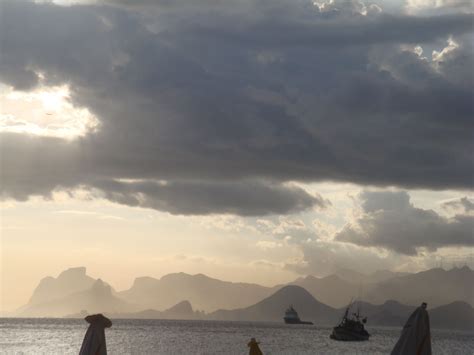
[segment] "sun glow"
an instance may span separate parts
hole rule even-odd
[[[98,119],[86,108],[75,107],[71,101],[70,90],[67,85],[48,87],[44,86],[28,92],[22,91],[17,91],[12,88],[4,86],[0,92],[0,132],[8,132],[21,133],[70,139],[77,138],[97,129],[99,125]]]

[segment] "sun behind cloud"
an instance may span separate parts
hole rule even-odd
[[[80,108],[75,106],[71,101],[71,95],[69,86],[65,84],[60,86],[40,86],[31,91],[24,91],[16,90],[1,84],[0,99],[0,132],[9,132],[31,134],[40,136],[55,137],[67,139],[73,139],[84,135],[99,128],[99,120],[86,108]]]

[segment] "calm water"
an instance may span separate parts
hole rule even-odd
[[[400,329],[367,327],[372,336],[368,342],[354,343],[335,342],[329,339],[330,328],[310,326],[290,326],[282,324],[268,323],[201,321],[136,320],[115,320],[112,328],[106,330],[107,343],[109,354],[244,354],[249,352],[246,345],[251,336],[261,342],[261,347],[265,354],[388,354],[398,338]],[[81,344],[87,325],[84,320],[58,319],[0,319],[0,354],[77,354]],[[432,332],[434,354],[474,354],[474,339],[473,334],[452,331],[436,331]]]

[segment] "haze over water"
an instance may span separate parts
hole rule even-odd
[[[265,354],[358,354],[362,355],[373,354],[389,354],[400,333],[400,328],[367,328],[372,336],[369,341],[356,343],[338,342],[329,339],[331,328],[315,326],[292,326],[274,323],[150,320],[114,320],[113,327],[106,330],[108,352],[112,354],[167,354],[171,355],[186,354],[248,354],[247,343],[251,337],[257,338]],[[77,354],[87,325],[83,320],[63,319],[0,319],[0,354]],[[443,330],[433,330],[432,335],[433,355],[465,355],[474,353],[474,338],[472,333]]]

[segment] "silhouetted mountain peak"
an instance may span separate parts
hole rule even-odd
[[[246,308],[230,310],[218,310],[209,316],[213,319],[219,319],[223,320],[227,319],[240,320],[277,321],[282,321],[285,310],[291,305],[295,308],[302,320],[313,320],[318,319],[326,323],[336,320],[338,311],[316,300],[307,290],[302,287],[294,285],[289,285],[281,288],[271,295],[259,302]]]
[[[73,293],[85,290],[91,287],[95,280],[92,278],[86,275],[86,267],[77,267],[75,268],[70,268],[60,273],[58,277],[56,278],[50,276],[43,278],[33,292],[33,294],[29,302],[31,304],[45,302],[60,298]]]
[[[471,310],[473,307],[467,303],[463,301],[455,301],[448,304],[437,307],[435,308],[439,309],[448,308],[462,310],[462,309],[467,310]],[[429,308],[429,305],[428,306]]]
[[[181,280],[188,279],[192,278],[192,275],[182,272],[178,272],[180,273],[172,273],[165,275],[160,278],[160,281],[165,282],[170,282],[177,281]]]
[[[189,314],[193,313],[193,309],[191,304],[189,301],[185,300],[183,301],[182,301],[165,311],[166,312],[171,312],[180,314],[184,314],[189,313]]]
[[[199,281],[208,281],[210,280],[224,282],[226,281],[223,281],[217,280],[210,277],[201,273],[193,275],[187,273],[181,272],[177,273],[173,273],[165,275],[159,280],[164,282],[169,281],[194,280]]]
[[[315,300],[313,296],[305,289],[302,287],[294,285],[289,285],[283,287],[277,291],[267,299],[267,300],[271,298],[274,299],[287,299],[300,300],[298,301],[305,300],[311,300],[311,301]]]
[[[207,311],[213,311],[220,308],[235,308],[245,306],[256,302],[267,296],[272,292],[271,288],[266,287],[254,284],[238,283],[219,280],[207,276],[203,274],[197,274],[193,275],[181,272],[164,275],[159,279],[147,277],[136,278],[133,285],[130,289],[121,292],[117,295],[131,303],[140,304],[147,308],[159,310],[161,311],[168,308],[185,299],[189,300],[196,309]]]
[[[448,271],[444,269],[439,267],[435,267],[437,268],[434,268],[422,271],[416,274],[420,274],[427,273],[425,274],[445,273]]]
[[[40,280],[40,284],[46,284],[55,280],[56,279],[50,276],[46,276],[48,277],[45,277]]]
[[[339,276],[343,280],[355,284],[368,284],[382,282],[398,277],[403,276],[408,274],[406,273],[399,272],[395,272],[388,270],[378,270],[370,274],[361,273],[354,270],[348,269],[340,269],[335,272],[335,275]]]
[[[315,298],[304,288],[300,286],[294,285],[289,285],[283,287],[270,296],[255,305],[264,304],[279,304],[281,308],[283,305],[287,306],[292,303],[294,306],[303,307],[303,309],[311,308],[314,310],[319,309],[319,311],[326,311],[333,310],[333,308],[321,302]]]
[[[97,279],[92,286],[91,290],[96,293],[109,294],[113,293],[112,292],[111,287],[100,279]]]
[[[381,282],[397,277],[403,276],[408,274],[409,273],[399,272],[395,272],[388,270],[382,269],[384,270],[378,270],[373,273],[369,276],[370,281],[373,282]]]
[[[144,276],[142,277],[136,277],[134,281],[132,287],[146,287],[154,284],[160,280],[157,279],[152,277]]]
[[[440,328],[463,329],[467,330],[472,331],[474,330],[474,310],[471,305],[465,302],[461,301],[456,301],[451,303],[434,308],[429,310],[430,319],[433,324],[438,324]]]
[[[21,310],[19,310],[19,315],[24,316],[51,316],[56,317],[70,314],[74,314],[83,310],[93,313],[102,312],[108,313],[123,310],[135,311],[139,306],[133,305],[118,298],[113,295],[111,286],[100,279],[95,280],[85,276],[84,279],[91,282],[86,289],[84,283],[79,290],[71,293],[71,286],[78,286],[68,280],[67,282],[61,282],[61,279],[54,279],[50,287],[42,290],[40,296],[42,295],[44,301],[40,302],[29,303]],[[66,284],[67,288],[63,288]]]
[[[474,283],[474,273],[469,267],[464,268],[454,268],[449,271],[441,268],[435,268],[412,274],[404,275],[381,282],[374,286],[366,295],[365,299],[370,302],[375,303],[381,303],[388,299],[395,299],[403,304],[417,306],[426,301],[432,307],[439,306],[457,300],[464,301],[473,304],[474,289],[472,286]]]
[[[426,270],[416,273],[407,275],[409,278],[418,279],[423,278],[434,279],[440,277],[450,277],[455,276],[466,277],[470,277],[474,276],[474,271],[467,266],[459,267],[453,267],[452,269],[448,270],[439,267]]]
[[[334,274],[322,278],[318,278],[313,276],[307,276],[307,277],[298,279],[291,284],[293,284],[304,288],[319,301],[334,307],[341,307],[347,305],[351,299],[355,296],[354,291],[357,292],[358,288],[351,283]]]
[[[360,282],[361,280],[365,280],[367,277],[367,275],[358,272],[353,270],[343,268],[339,268],[334,274],[341,278],[342,279],[349,282]]]
[[[61,272],[58,277],[57,279],[72,279],[76,278],[85,277],[86,275],[86,267],[77,267],[73,268],[70,268]]]

